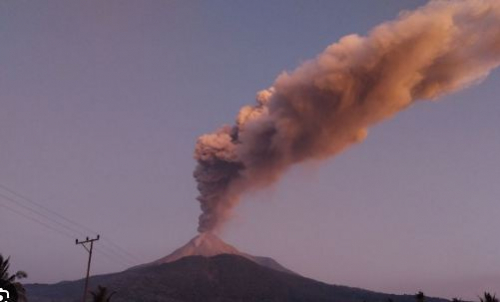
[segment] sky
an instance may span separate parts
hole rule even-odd
[[[16,1],[0,1],[0,227],[0,253],[11,256],[12,268],[28,271],[27,281],[48,283],[84,277],[87,255],[73,240],[100,234],[92,264],[92,274],[118,271],[165,256],[195,236],[200,211],[196,196],[193,151],[197,136],[233,122],[240,107],[253,103],[257,91],[269,87],[281,72],[291,70],[351,32],[365,35],[373,26],[396,17],[400,11],[421,6],[427,1],[386,0],[374,1],[117,1]],[[414,293],[422,289],[427,295],[474,299],[485,290],[500,293],[500,241],[496,240],[499,223],[500,134],[499,71],[494,72],[479,84],[435,101],[418,103],[388,121],[371,128],[366,141],[325,162],[295,166],[275,187],[246,196],[219,237],[241,250],[256,255],[269,256],[302,275],[325,282],[393,293]]]

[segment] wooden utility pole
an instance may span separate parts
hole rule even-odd
[[[80,244],[87,250],[89,256],[88,259],[87,269],[85,283],[83,297],[83,302],[86,302],[86,300],[88,289],[88,284],[90,268],[91,261],[94,241],[95,241],[99,240],[100,236],[98,234],[97,237],[93,239],[89,239],[87,236],[85,241],[79,241],[77,238],[76,241],[75,241],[77,245]],[[90,243],[90,247],[89,247],[85,244]]]

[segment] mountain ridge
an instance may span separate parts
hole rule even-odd
[[[116,273],[90,277],[90,289],[102,285],[117,293],[113,297],[113,302],[267,302],[283,302],[287,301],[300,302],[304,301],[327,302],[385,302],[389,298],[396,302],[414,302],[414,295],[399,295],[385,294],[357,288],[335,285],[331,285],[300,276],[274,270],[260,265],[242,256],[231,254],[220,254],[212,257],[196,256],[187,256],[176,261],[153,266],[148,266]],[[30,302],[75,302],[80,300],[83,284],[83,280],[64,282],[51,285],[37,284],[30,284],[26,285],[27,294]],[[445,302],[449,300],[428,297],[427,302]]]
[[[385,302],[390,298],[395,302],[414,302],[414,295],[395,295],[379,293],[358,288],[328,284],[301,276],[283,267],[272,258],[249,255],[226,243],[212,233],[201,233],[179,248],[167,255],[151,262],[129,268],[121,272],[92,276],[89,280],[90,288],[94,289],[99,285],[108,287],[110,291],[117,291],[112,302],[285,302],[290,301],[297,302],[307,301],[322,302]],[[54,284],[27,284],[25,288],[30,302],[78,302],[81,298],[84,279],[72,281],[64,281]],[[446,302],[446,299],[428,299],[427,302]]]

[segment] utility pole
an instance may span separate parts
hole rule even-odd
[[[89,255],[88,260],[86,276],[84,289],[83,298],[83,302],[86,302],[86,300],[88,289],[88,284],[90,268],[91,261],[94,241],[95,241],[99,240],[100,236],[98,234],[97,237],[93,239],[89,239],[87,236],[85,241],[79,241],[77,238],[76,241],[75,241],[77,245],[80,244],[86,249]],[[90,243],[90,247],[89,247],[85,244]]]

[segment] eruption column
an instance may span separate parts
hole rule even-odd
[[[500,1],[495,0],[456,1],[433,1],[413,12],[402,12],[396,20],[376,26],[367,36],[348,35],[328,47],[314,59],[305,63],[291,73],[283,72],[275,81],[272,87],[258,93],[256,105],[242,107],[233,126],[225,126],[214,132],[199,137],[195,149],[195,159],[199,162],[194,172],[200,194],[198,198],[202,211],[199,220],[199,232],[216,231],[229,218],[231,211],[246,191],[268,186],[276,182],[291,165],[309,160],[322,160],[337,154],[354,143],[361,142],[366,136],[368,127],[389,118],[412,105],[418,100],[432,100],[442,95],[453,92],[478,82],[487,76],[489,72],[500,64]]]

